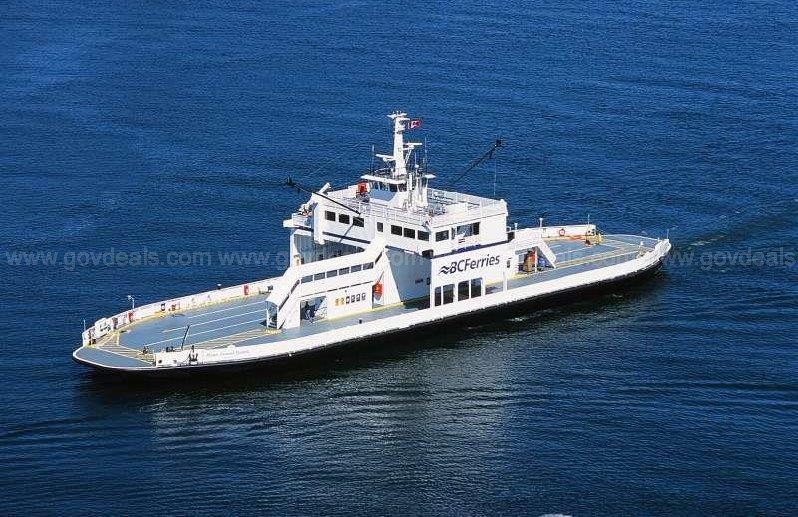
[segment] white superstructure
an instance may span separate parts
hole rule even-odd
[[[630,236],[600,236],[594,225],[586,224],[520,229],[508,226],[506,201],[432,188],[434,177],[418,159],[419,142],[405,142],[405,132],[421,124],[400,111],[389,116],[393,124],[393,153],[375,155],[384,163],[344,189],[334,190],[327,183],[282,224],[290,231],[290,264],[282,276],[227,289],[151,304],[101,320],[83,334],[83,346],[73,354],[78,361],[101,368],[131,371],[222,365],[270,359],[413,328],[572,289],[628,277],[658,265],[671,247],[669,241]],[[172,330],[173,335],[160,336],[162,317],[170,315],[196,320]],[[204,318],[204,314],[219,310],[220,303],[229,306],[221,318]]]

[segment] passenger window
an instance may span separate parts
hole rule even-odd
[[[353,225],[357,227],[364,227],[364,219],[361,217],[353,217]]]
[[[344,267],[346,268],[341,268],[338,270],[338,274],[340,275],[344,275],[349,273],[349,267]]]
[[[415,237],[415,230],[410,228],[404,228],[404,237],[414,239]]]
[[[442,304],[442,288],[440,287],[436,287],[434,293],[434,306],[438,306]]]
[[[350,220],[350,216],[347,214],[339,214],[339,222],[343,224],[349,224]]]
[[[429,241],[429,232],[419,230],[417,233],[418,239],[424,241]]]
[[[402,234],[402,228],[399,226],[395,225],[391,225],[391,234],[401,236]]]
[[[323,273],[318,273],[314,275],[314,280],[320,280],[324,278],[325,278],[325,273],[321,272]]]
[[[338,271],[336,270],[331,270],[326,273],[326,277],[329,278],[338,276]]]
[[[369,263],[363,264],[363,270],[366,270],[373,269],[374,265],[373,261]]]
[[[384,231],[384,227],[382,222],[377,222],[377,230],[378,232],[382,232]]]
[[[481,296],[482,292],[482,278],[471,279],[471,297],[476,297]]]
[[[361,271],[362,267],[362,265],[354,265],[352,266],[351,267],[351,272],[357,272]]]
[[[436,242],[440,242],[448,239],[449,237],[449,230],[442,230],[444,231],[440,231],[436,232]]]
[[[443,287],[443,304],[448,304],[454,302],[454,284],[450,284]]]
[[[458,300],[467,300],[469,297],[469,286],[470,282],[466,280],[458,283]]]
[[[325,211],[325,216],[326,220],[331,221],[336,221],[336,216],[334,212],[330,211]]]
[[[313,275],[306,275],[308,276],[303,276],[301,280],[302,283],[308,283],[313,281]]]

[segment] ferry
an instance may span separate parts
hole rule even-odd
[[[138,306],[98,320],[82,333],[82,345],[72,353],[75,361],[95,369],[116,374],[147,376],[193,375],[197,373],[254,367],[279,361],[294,361],[312,353],[361,342],[368,346],[382,346],[384,338],[421,330],[436,330],[465,319],[501,317],[508,309],[530,310],[538,302],[555,301],[590,290],[605,289],[622,282],[635,281],[659,269],[672,246],[667,238],[603,233],[593,224],[571,224],[525,227],[508,224],[508,209],[506,201],[433,187],[435,176],[419,158],[420,142],[405,141],[405,133],[417,128],[422,122],[399,112],[392,113],[393,153],[374,155],[379,162],[348,187],[335,190],[328,184],[317,190],[307,190],[310,198],[282,223],[289,233],[290,264],[280,276]]]

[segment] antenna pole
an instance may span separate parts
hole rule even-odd
[[[181,343],[181,352],[183,349],[189,332],[190,326],[190,324],[188,324]]]
[[[497,165],[495,159],[494,162],[494,169],[493,188],[493,196],[495,199],[496,195],[497,177]]]

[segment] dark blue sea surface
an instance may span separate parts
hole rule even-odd
[[[798,514],[798,270],[795,266],[798,236],[798,8],[792,1],[456,2],[27,2],[8,0],[0,4],[0,347],[0,515],[193,513],[505,515]],[[519,225],[591,220],[608,232],[670,236],[676,248],[662,274],[643,285],[567,306],[386,347],[380,343],[285,371],[270,371],[208,382],[144,386],[104,382],[70,360],[84,323],[125,309],[128,293],[142,303],[279,274],[288,241],[281,222],[306,197],[278,185],[288,176],[310,187],[351,183],[368,165],[371,144],[384,151],[390,147],[388,113],[399,108],[425,120],[412,136],[428,143],[429,161],[443,187],[500,136],[508,146],[456,188],[493,196],[505,198]],[[264,253],[259,263],[222,265],[218,253]],[[154,260],[126,265],[119,254],[143,253]],[[189,259],[197,253],[211,253],[210,265]],[[184,266],[165,263],[169,255],[188,258]]]

